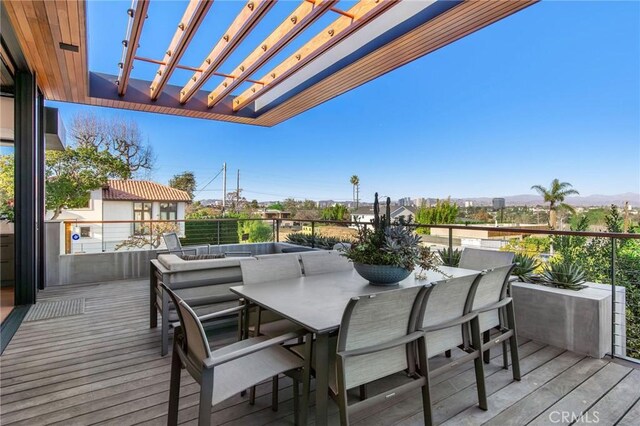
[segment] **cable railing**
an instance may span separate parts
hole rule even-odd
[[[573,238],[593,247],[594,253],[589,263],[591,276],[589,280],[611,289],[611,329],[612,337],[610,353],[614,356],[636,361],[640,359],[640,252],[632,252],[640,249],[640,234],[616,232],[572,231],[544,229],[539,226],[501,226],[445,224],[429,225],[411,223],[407,225],[423,236],[423,244],[443,249],[452,257],[455,249],[471,247],[495,250],[506,250],[536,255],[543,263],[558,255],[558,248],[554,249],[554,243],[566,238]],[[323,220],[301,220],[274,218],[216,218],[208,219],[117,221],[87,221],[73,220],[64,222],[63,254],[96,253],[138,250],[165,250],[162,233],[177,232],[183,246],[200,246],[261,242],[290,242],[311,247],[329,249],[338,241],[355,241],[359,229],[372,227],[370,222]],[[453,259],[443,259],[450,263]]]

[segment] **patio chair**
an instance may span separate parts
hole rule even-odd
[[[259,257],[257,261],[253,262],[242,263],[241,266],[243,285],[247,286],[252,285],[259,285],[260,283],[302,277],[300,263],[297,255],[278,255],[271,257]],[[245,324],[250,335],[265,335],[271,337],[295,330],[299,328],[294,324],[273,313],[266,311],[259,307],[249,311],[248,318]]]
[[[348,259],[334,251],[324,252],[316,252],[304,253],[300,255],[305,276],[336,272],[341,272],[353,270],[353,264]]]
[[[480,331],[483,335],[482,351],[485,363],[490,363],[490,348],[501,343],[503,352],[503,367],[508,370],[507,347],[507,341],[509,342],[514,380],[520,380],[520,371],[514,309],[512,298],[507,296],[507,290],[510,274],[516,264],[511,264],[482,272],[482,277],[477,287],[475,296],[470,305],[473,312],[478,314]],[[498,334],[491,337],[491,330],[497,330]]]
[[[478,249],[469,248],[465,248],[461,255],[459,265],[460,268],[470,269],[480,271],[512,264],[515,256],[513,252],[498,251]]]
[[[281,254],[267,257],[258,257],[256,261],[241,264],[243,285],[258,285],[264,282],[302,277],[299,259],[297,255],[285,255]],[[300,327],[288,320],[272,312],[267,311],[258,306],[248,306],[242,323],[244,337],[261,336],[274,337],[288,333],[300,331]],[[255,403],[255,387],[251,387],[250,404]],[[277,387],[278,378],[274,377],[274,387]],[[297,340],[302,344],[302,339]]]
[[[351,298],[344,312],[338,337],[335,368],[329,368],[337,374],[329,379],[332,396],[337,400],[340,410],[341,425],[348,425],[350,415],[376,405],[407,392],[420,388],[425,398],[428,393],[428,379],[415,370],[411,376],[412,380],[385,392],[351,404],[347,401],[347,390],[354,388],[361,387],[374,381],[409,369],[409,356],[414,342],[424,340],[424,333],[411,330],[412,318],[419,309],[421,299],[420,295],[424,287],[417,286],[402,289],[392,290],[366,296]],[[425,420],[428,413],[425,406]]]
[[[162,236],[165,243],[167,249],[171,254],[186,255],[190,254],[191,255],[197,255],[197,249],[184,249],[181,244],[177,234],[178,233],[172,232],[170,233],[164,233]]]
[[[425,338],[417,343],[417,350],[410,353],[417,361],[411,362],[411,368],[417,367],[421,375],[427,378],[427,382],[448,370],[455,368],[463,362],[474,361],[479,406],[482,410],[487,410],[487,399],[484,378],[484,370],[481,354],[482,343],[481,339],[478,314],[470,312],[469,306],[480,280],[480,273],[436,282],[427,287],[423,293],[420,309],[415,318],[414,329],[425,333]],[[429,359],[441,354],[452,348],[460,345],[466,354],[454,362],[448,363],[433,370],[429,370]],[[423,397],[423,402],[425,409],[425,424],[429,425],[433,424],[430,389],[428,387]],[[469,326],[471,330],[471,342],[466,340],[464,330]]]
[[[209,425],[211,418],[211,407],[241,392],[247,388],[282,373],[288,373],[293,376],[294,412],[297,424],[306,421],[307,404],[299,404],[299,379],[306,377],[301,373],[305,363],[303,359],[280,345],[285,341],[299,337],[298,333],[291,333],[273,338],[262,336],[240,341],[216,350],[211,351],[201,322],[218,317],[219,313],[198,317],[195,313],[183,300],[163,284],[164,289],[178,308],[180,325],[176,330],[173,347],[171,371],[168,418],[168,425],[177,425],[178,419],[181,371],[184,367],[200,386],[198,425]],[[277,408],[277,381],[272,390],[273,403]],[[227,310],[226,314],[244,310],[246,306],[238,306]],[[308,394],[308,377],[304,390]]]

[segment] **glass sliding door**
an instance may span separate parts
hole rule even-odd
[[[15,260],[15,178],[15,116],[14,112],[15,104],[15,80],[10,66],[2,60],[0,74],[0,323],[4,322],[15,306],[16,267]]]

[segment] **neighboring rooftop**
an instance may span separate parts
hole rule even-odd
[[[191,198],[187,192],[164,185],[155,182],[143,180],[109,180],[107,186],[103,188],[102,196],[103,200],[120,201],[179,201],[190,202]]]

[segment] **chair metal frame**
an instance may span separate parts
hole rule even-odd
[[[230,352],[217,356],[209,348],[202,322],[245,310],[246,306],[242,305],[227,310],[198,317],[188,305],[166,286],[162,284],[163,290],[167,292],[175,305],[180,306],[189,312],[198,325],[203,344],[206,349],[206,357],[201,360],[194,359],[187,346],[188,338],[186,331],[183,327],[184,321],[181,309],[177,310],[181,325],[175,328],[172,358],[168,418],[168,425],[177,425],[178,419],[181,369],[185,368],[200,386],[198,425],[205,426],[210,424],[215,368],[227,363],[302,336],[300,333],[289,333],[276,337]],[[306,424],[310,379],[308,366],[311,355],[311,346],[309,342],[304,353],[308,355],[303,362],[304,368],[286,372],[293,378],[294,402],[294,408],[296,424]],[[272,403],[278,404],[278,390],[277,386],[272,389]],[[299,399],[299,382],[303,382],[303,400],[301,405]]]

